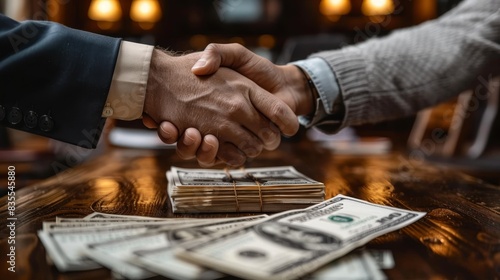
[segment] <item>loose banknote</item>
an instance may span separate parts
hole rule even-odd
[[[175,246],[166,246],[151,250],[142,250],[133,252],[136,256],[134,263],[148,270],[156,272],[158,274],[174,279],[211,279],[221,275],[220,273],[210,270],[198,265],[184,261],[175,256]],[[334,261],[322,267],[304,278],[308,280],[379,280],[387,279],[373,256],[366,250],[363,251],[355,252]]]
[[[231,170],[201,169],[189,169],[173,167],[167,172],[168,186],[168,191],[174,213],[234,212],[276,212],[293,209],[304,208],[315,204],[324,201],[324,184],[309,178],[300,173],[291,166],[284,166],[280,167],[256,168]]]
[[[375,259],[367,250],[353,252],[334,261],[320,268],[304,278],[310,280],[383,280],[387,279],[384,273],[382,272]]]
[[[59,271],[74,271],[95,269],[102,266],[88,258],[82,253],[87,243],[103,242],[138,234],[143,233],[160,228],[169,228],[184,227],[188,225],[194,225],[211,221],[217,221],[225,219],[164,219],[143,217],[143,219],[133,218],[129,218],[125,216],[120,219],[99,219],[95,218],[90,220],[86,219],[71,219],[72,223],[67,219],[56,218],[56,222],[43,222],[43,230],[38,231],[38,236],[44,245],[48,255]]]
[[[138,219],[145,220],[143,219],[162,220],[169,220],[173,218],[165,218],[149,217],[133,215],[112,214],[99,212],[94,212],[84,217],[83,220],[102,219],[110,219],[131,220]],[[63,219],[67,220],[67,217]]]
[[[103,219],[83,220],[77,221],[75,218],[71,223],[64,219],[64,220],[55,222],[47,221],[43,221],[43,231],[48,231],[52,232],[59,231],[72,231],[79,230],[86,227],[89,228],[101,227],[110,226],[114,226],[120,224],[131,224],[129,223],[138,224],[154,224],[158,223],[163,225],[170,224],[191,223],[195,223],[202,220],[198,219],[184,219],[158,220],[146,219],[142,220],[138,219],[130,220],[108,219]]]
[[[342,195],[338,196],[303,210],[292,210],[273,215],[255,224],[193,244],[184,244],[177,252],[178,256],[184,259],[225,273],[244,278],[257,279],[287,279],[298,278],[314,271],[322,266],[377,237],[410,224],[423,217],[425,213],[405,210],[371,203]]]
[[[89,258],[126,278],[133,279],[143,279],[151,277],[155,275],[152,271],[171,278],[182,279],[214,279],[223,276],[220,273],[208,270],[201,267],[176,258],[172,250],[183,243],[196,240],[218,233],[222,233],[242,227],[267,217],[267,215],[260,215],[258,216],[253,216],[233,218],[227,218],[223,220],[213,221],[208,220],[204,223],[173,228],[171,227],[166,227],[140,234],[113,240],[87,244],[84,252]],[[140,261],[140,256],[150,250],[156,252],[161,251],[161,264],[157,266],[155,261],[150,258],[143,262]]]

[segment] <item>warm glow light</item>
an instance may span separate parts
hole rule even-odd
[[[364,0],[362,4],[362,11],[364,15],[369,16],[373,16],[386,15],[391,14],[394,10],[394,4],[392,0]]]
[[[118,0],[93,0],[90,5],[88,13],[88,17],[93,20],[101,22],[114,22],[119,21],[122,15],[122,11]]]
[[[269,49],[270,49],[274,48],[276,44],[276,40],[274,36],[268,34],[264,34],[264,35],[259,36],[258,41],[259,46]]]
[[[195,50],[202,50],[206,47],[209,42],[208,43],[208,38],[206,35],[198,34],[197,35],[193,35],[189,40],[190,46]]]
[[[320,3],[320,11],[323,15],[328,16],[333,16],[344,15],[349,13],[351,9],[351,5],[350,0],[322,0]]]
[[[160,20],[162,14],[159,2],[156,0],[133,0],[131,7],[130,16],[133,20],[137,22],[154,23]]]
[[[228,42],[229,41],[231,43],[237,43],[241,45],[245,45],[245,40],[241,37],[240,37],[236,36],[238,37],[233,37],[229,38]]]

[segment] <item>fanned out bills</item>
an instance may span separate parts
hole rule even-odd
[[[159,273],[170,278],[181,279],[215,279],[224,276],[220,272],[207,270],[202,267],[177,258],[174,254],[173,249],[186,242],[193,241],[218,233],[222,233],[237,229],[267,217],[267,215],[254,216],[233,218],[227,218],[223,220],[214,221],[206,220],[206,222],[195,225],[187,225],[174,228],[170,227],[165,227],[145,233],[126,237],[106,242],[93,243],[87,244],[86,248],[84,252],[88,257],[118,273],[128,279],[143,279],[156,275],[149,272],[151,271]],[[143,264],[146,269],[139,267],[142,263],[137,257],[141,252],[151,250],[155,251],[159,249],[162,251],[162,264],[159,268],[150,263]]]
[[[387,279],[384,273],[379,269],[381,268],[371,253],[366,250],[361,251],[355,251],[322,267],[304,279],[319,280],[383,280]]]
[[[291,210],[271,216],[253,225],[213,238],[183,246],[184,250],[178,251],[178,256],[186,260],[191,261],[228,274],[248,279],[287,279],[298,278],[314,271],[322,266],[379,236],[403,227],[423,217],[426,213],[404,210],[370,203],[349,197],[340,195],[314,206],[301,210]]]
[[[56,222],[43,222],[43,230],[38,231],[38,236],[44,245],[48,255],[59,271],[77,271],[95,269],[103,266],[86,257],[83,252],[88,243],[105,242],[129,236],[140,234],[159,229],[184,227],[190,225],[195,225],[212,221],[221,221],[226,219],[169,219],[131,216],[122,216],[120,218],[114,217],[105,217],[97,218],[90,216],[80,219],[72,219],[56,218]],[[102,215],[93,213],[92,215]]]
[[[44,227],[38,234],[52,263],[61,271],[76,271],[108,267],[115,278],[143,279],[158,275],[173,279],[208,279],[227,278],[227,274],[249,279],[314,279],[371,280],[386,279],[381,268],[393,268],[395,264],[390,251],[382,251],[352,250],[385,233],[399,229],[421,218],[425,213],[378,205],[345,196],[339,195],[331,199],[301,210],[291,210],[270,216],[265,215],[207,219],[185,218],[156,218],[95,213],[80,219],[56,218],[56,222],[44,222]]]
[[[324,201],[324,184],[311,179],[300,173],[291,166],[278,167],[239,169],[235,170],[189,169],[173,167],[167,172],[168,186],[168,191],[172,207],[173,213],[239,212],[277,212],[308,207],[317,203]]]

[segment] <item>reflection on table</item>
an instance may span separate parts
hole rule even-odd
[[[494,279],[500,272],[500,187],[488,184],[482,181],[449,169],[440,168],[425,162],[410,162],[403,155],[393,154],[367,156],[353,155],[338,155],[308,140],[295,143],[283,143],[278,150],[264,153],[259,157],[249,162],[245,167],[257,167],[291,165],[307,176],[324,183],[326,187],[326,198],[342,194],[380,204],[427,212],[426,216],[414,224],[400,230],[375,239],[365,246],[370,249],[391,250],[395,259],[395,267],[383,271],[391,279],[472,279]],[[94,211],[118,214],[140,215],[156,217],[213,217],[240,216],[245,214],[172,214],[166,189],[167,183],[165,173],[171,166],[188,167],[198,167],[195,162],[179,160],[174,150],[139,150],[114,148],[80,166],[68,170],[48,179],[16,191],[16,276],[27,279],[34,278],[95,279],[110,278],[110,272],[105,269],[74,273],[60,273],[46,261],[44,249],[36,235],[44,220],[52,220],[57,216],[72,217],[82,217]],[[2,226],[0,248],[2,255],[1,279],[10,279],[6,261],[8,228]],[[3,196],[0,211],[0,219],[6,221],[8,215],[7,198]]]

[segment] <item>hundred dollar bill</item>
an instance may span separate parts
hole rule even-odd
[[[300,173],[291,166],[284,166],[282,167],[254,168],[243,170],[232,170],[226,171],[222,170],[202,169],[188,169],[173,167],[171,168],[172,176],[175,184],[179,186],[193,187],[197,188],[211,187],[215,188],[219,187],[222,189],[235,186],[245,186],[249,189],[254,189],[258,186],[256,182],[257,180],[262,187],[277,187],[297,185],[300,186],[309,186],[313,189],[324,185],[307,177]]]
[[[277,214],[263,220],[256,224],[219,236],[210,239],[205,242],[190,245],[184,244],[184,249],[178,252],[178,256],[189,261],[223,272],[244,278],[259,279],[288,279],[300,277],[315,270],[320,267],[379,236],[410,224],[423,217],[425,213],[406,210],[375,204],[341,195],[333,198],[303,210],[293,210]]]
[[[89,228],[111,226],[117,225],[138,224],[140,225],[149,223],[154,224],[156,223],[164,225],[171,224],[171,225],[188,224],[194,224],[204,222],[207,220],[203,219],[181,219],[157,220],[147,219],[143,220],[137,219],[130,220],[108,219],[109,220],[101,219],[95,219],[91,220],[82,220],[78,221],[76,220],[70,221],[64,220],[57,222],[51,222],[43,221],[43,231],[79,231],[83,228]]]
[[[86,257],[82,252],[83,249],[87,243],[104,242],[123,237],[144,233],[148,231],[166,227],[170,228],[183,227],[199,224],[201,222],[188,223],[186,220],[176,224],[171,221],[157,222],[153,223],[147,222],[122,223],[111,225],[107,225],[75,227],[69,228],[65,230],[57,229],[48,229],[37,232],[49,256],[59,271],[71,271],[95,269],[101,266]]]
[[[368,250],[368,251],[372,257],[376,262],[378,267],[382,269],[391,269],[395,267],[395,262],[391,251],[389,250]]]
[[[88,215],[83,218],[84,220],[101,219],[142,219],[140,220],[147,219],[156,219],[158,218],[139,216],[131,215],[127,215],[111,214],[99,212],[94,212]]]
[[[383,280],[387,279],[383,272],[379,268],[375,260],[367,250],[357,252],[353,252],[345,256],[335,260],[309,275],[303,278],[309,280]]]
[[[248,224],[268,216],[265,215],[264,215],[237,218],[228,218],[223,221],[208,221],[204,224],[200,224],[193,226],[179,227],[175,229],[166,228],[144,234],[127,237],[112,241],[89,244],[86,246],[85,253],[88,257],[117,273],[127,278],[134,279],[143,279],[155,275],[148,271],[137,266],[135,251],[152,250],[159,248],[170,248],[178,245],[184,242],[190,241],[205,237],[212,234],[239,228]],[[222,274],[211,271],[207,271],[180,260],[176,260],[172,254],[167,265],[170,270],[181,275],[185,275],[189,273],[198,273],[205,278],[218,278]],[[158,272],[157,270],[151,269],[153,271]]]
[[[228,231],[233,230],[267,217],[267,215],[253,216],[251,222],[247,218],[243,218],[243,223],[238,222],[236,223],[212,223],[190,227],[174,229],[166,232],[170,240],[170,244],[152,249],[148,250],[145,249],[134,251],[133,263],[138,265],[165,277],[176,279],[215,279],[221,277],[222,274],[205,268],[201,266],[184,261],[175,256],[175,249],[183,243],[196,241],[203,242],[203,239],[213,234],[222,234]]]
[[[88,232],[55,232],[39,231],[38,235],[43,244],[48,255],[58,270],[62,272],[70,271],[89,270],[99,268],[102,266],[84,256],[81,252],[84,246],[87,242],[104,241],[111,240],[119,237],[137,234],[145,232],[146,228],[132,228],[113,231],[104,230],[105,232],[94,231]]]
[[[176,279],[214,279],[222,277],[223,274],[183,260],[175,256],[175,246],[171,246],[167,245],[156,249],[135,251],[133,260],[135,264],[148,270],[169,278]]]
[[[108,219],[129,220],[137,220],[135,219],[144,220],[148,219],[153,220],[160,220],[181,219],[193,219],[191,218],[163,218],[151,217],[132,215],[128,215],[110,214],[98,212],[94,212],[84,217],[83,220],[103,219],[110,220]],[[62,218],[60,219],[69,220],[66,218]],[[56,220],[57,222],[57,218],[56,216]]]

